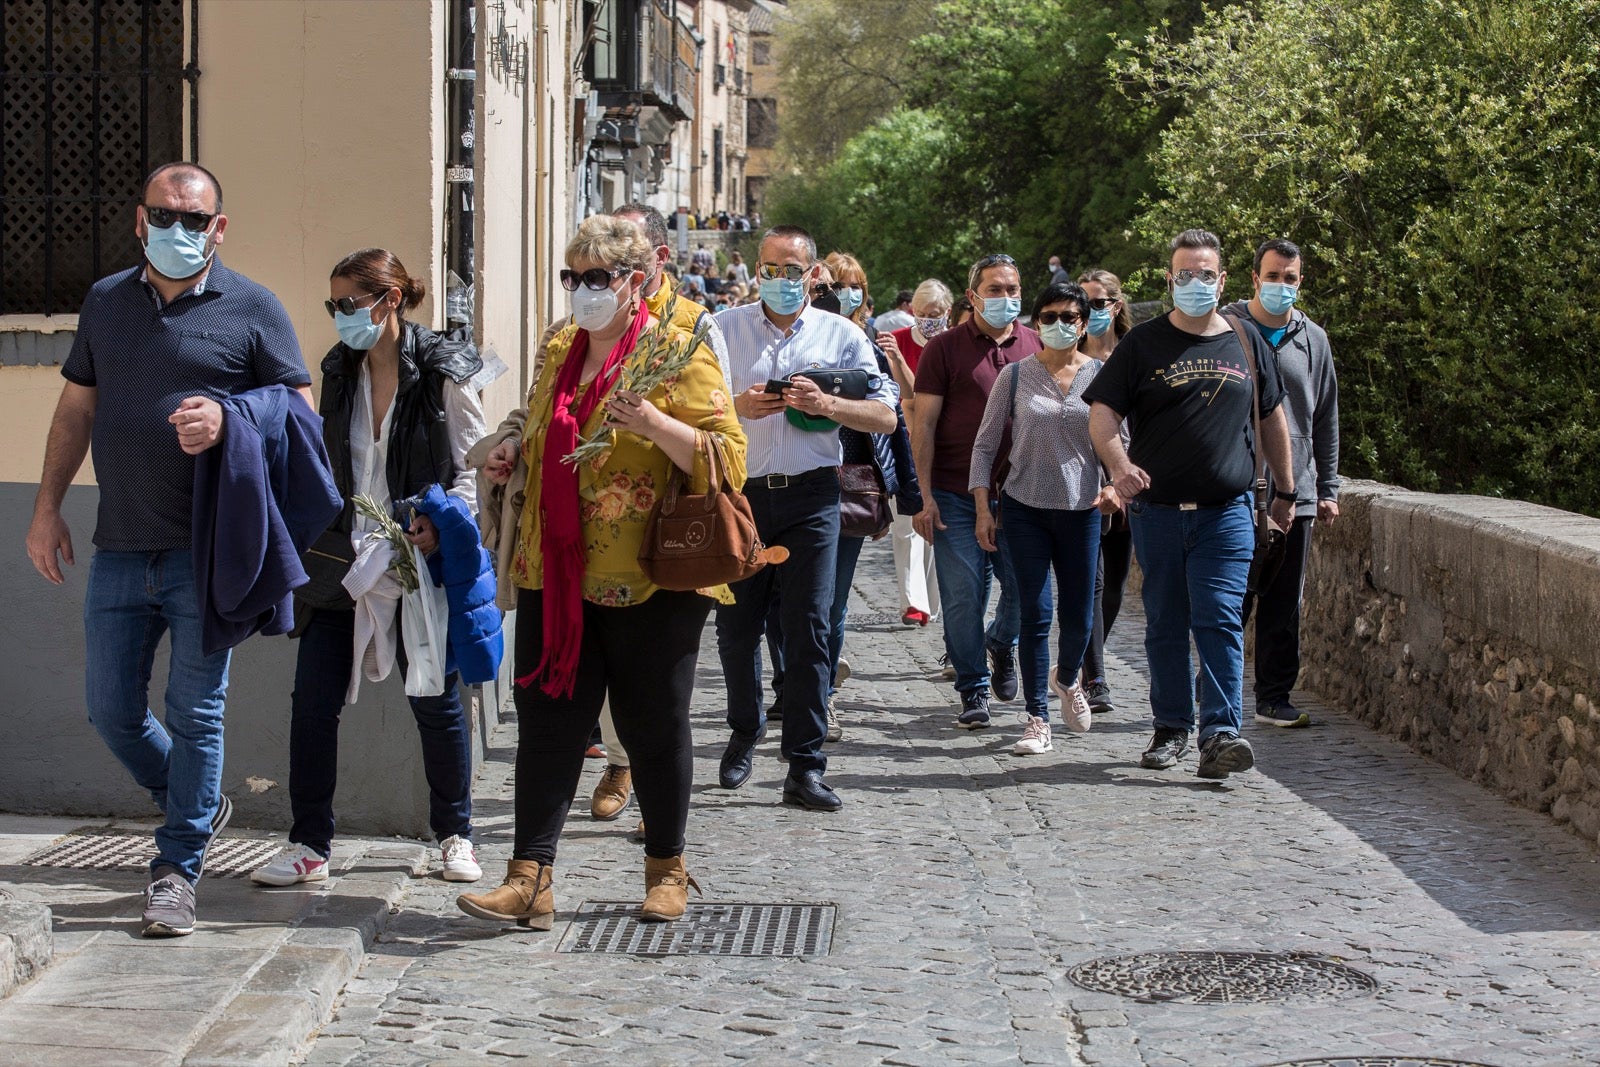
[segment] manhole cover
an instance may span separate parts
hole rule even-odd
[[[1073,982],[1088,989],[1125,996],[1145,1003],[1166,1002],[1208,1004],[1231,1003],[1275,1003],[1303,998],[1338,999],[1369,994],[1377,989],[1377,981],[1367,974],[1323,956],[1304,953],[1235,952],[1198,951],[1143,954],[1090,960],[1066,972]]]
[[[27,858],[24,863],[31,866],[100,870],[146,870],[155,854],[151,833],[112,831],[99,833],[75,834]],[[278,841],[223,838],[212,844],[206,857],[205,872],[207,876],[237,877],[249,873],[269,860],[281,847]]]
[[[1273,1067],[1491,1067],[1481,1063],[1449,1059],[1381,1056],[1349,1056],[1298,1060],[1277,1065]]]
[[[809,904],[768,905],[746,904],[690,904],[683,919],[666,923],[644,923],[637,921],[638,902],[587,902],[580,906],[557,951],[577,953],[614,953],[647,956],[690,955],[797,957],[828,954],[836,909],[833,905]]]

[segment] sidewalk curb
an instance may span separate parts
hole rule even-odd
[[[388,845],[368,849],[356,866],[342,875],[312,912],[295,927],[273,954],[263,961],[214,1022],[197,1039],[182,1062],[186,1067],[258,1067],[287,1064],[295,1052],[308,1043],[329,1017],[336,997],[361,966],[368,948],[385,926],[411,880],[426,869],[429,851],[417,845]]]
[[[0,1000],[25,983],[48,966],[53,954],[53,920],[49,908],[42,905],[0,899]]]

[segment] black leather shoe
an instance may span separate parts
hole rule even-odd
[[[782,796],[783,803],[815,811],[838,811],[842,806],[842,802],[835,792],[823,782],[823,772],[819,770],[809,770],[801,773],[798,778],[792,772],[787,776],[783,785]]]
[[[731,790],[739,788],[747,781],[753,771],[753,754],[756,747],[765,736],[766,731],[765,727],[753,738],[746,739],[736,735],[730,737],[719,765],[719,783],[722,788]]]
[[[1018,693],[1019,683],[1014,651],[1011,646],[1002,646],[986,642],[988,654],[991,663],[990,686],[994,698],[1003,702],[1013,701]]]

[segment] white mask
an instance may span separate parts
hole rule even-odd
[[[617,291],[609,287],[596,291],[582,286],[569,297],[572,318],[578,327],[593,332],[604,328],[615,318],[620,305]]]

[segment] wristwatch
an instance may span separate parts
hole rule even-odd
[[[1273,495],[1273,499],[1278,500],[1297,501],[1297,496],[1295,492],[1291,491],[1274,490]]]

